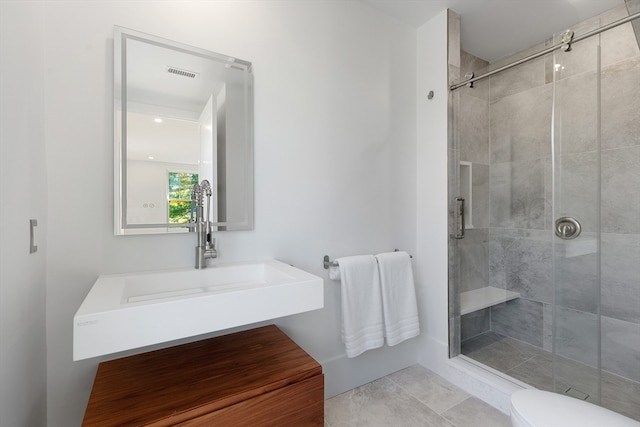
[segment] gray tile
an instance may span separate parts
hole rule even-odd
[[[552,354],[548,352],[540,353],[514,368],[505,373],[509,375],[541,390],[551,391],[563,393],[570,388],[581,391],[589,395],[589,400],[597,403],[599,398],[598,394],[598,390],[600,378],[597,369],[588,366],[583,364],[563,357],[557,356],[554,358]],[[554,378],[554,368],[556,377]]]
[[[627,23],[602,33],[601,37],[602,63],[603,66],[614,64],[632,57],[637,57],[640,53],[638,42],[636,38],[631,24]],[[626,17],[625,7],[621,6],[617,11],[611,11],[622,17]]]
[[[601,263],[602,285],[601,293],[602,315],[631,322],[640,323],[640,234],[616,234],[602,233],[601,238]]]
[[[550,85],[546,85],[504,98],[490,104],[491,148],[491,163],[522,161],[529,161],[539,159],[549,152],[551,131],[552,93]]]
[[[459,167],[460,163],[459,154],[459,150],[449,149],[447,151],[448,172],[450,171],[447,184],[448,186],[449,203],[448,208],[449,217],[451,220],[455,208],[454,197],[459,196],[459,174],[460,176]],[[453,227],[453,221],[449,221],[449,226]],[[454,230],[450,229],[450,233]]]
[[[470,426],[479,427],[510,427],[511,423],[509,417],[491,406],[474,397],[471,397],[447,411],[442,415],[456,426],[461,427],[466,427]]]
[[[488,237],[489,233],[488,229],[468,229],[464,238],[458,242],[458,247],[460,282],[459,292],[464,292],[488,286],[489,280],[489,246]]]
[[[575,217],[581,224],[583,231],[593,232],[597,231],[599,210],[599,199],[600,195],[598,182],[599,174],[598,154],[594,151],[558,156],[555,168],[556,201],[555,212],[556,218],[566,216]],[[546,181],[547,185],[551,186],[552,182]],[[550,189],[544,194],[549,194]]]
[[[483,72],[485,67],[489,66],[489,62],[465,51],[461,49],[460,55],[461,61],[460,65],[461,71],[463,75],[469,72],[474,72],[478,75]]]
[[[472,202],[473,224],[474,228],[488,228],[490,224],[490,207],[489,186],[490,170],[488,165],[473,163],[472,184],[473,198]]]
[[[469,339],[485,333],[490,330],[490,308],[476,311],[461,316],[461,338],[463,342]]]
[[[490,270],[489,284],[493,286],[519,292],[522,297],[549,303],[553,301],[552,264],[552,255],[551,234],[547,231],[526,231],[512,232],[505,230],[492,229],[490,236]]]
[[[555,315],[556,315],[555,336],[556,353],[561,356],[584,363],[589,366],[598,366],[598,348],[599,334],[598,315],[563,307],[557,305]]]
[[[460,110],[461,106],[460,98],[461,100],[461,94],[458,90],[451,93],[451,98],[448,104],[448,116],[450,119],[448,122],[448,126],[449,134],[447,144],[448,144],[447,148],[450,150],[458,150],[460,143],[459,123],[461,118]],[[449,66],[448,74],[453,81],[457,80],[451,76],[459,74],[456,68],[457,67]],[[448,169],[451,173],[454,169]]]
[[[640,57],[636,57],[602,69],[602,149],[608,149],[640,145]]]
[[[575,153],[597,150],[599,102],[599,83],[596,65],[597,56],[593,56],[593,71],[588,72],[580,71],[576,74],[556,82],[554,110],[555,118],[554,136],[558,154]],[[563,160],[568,157],[557,156],[559,160]],[[546,141],[551,141],[550,134]],[[575,52],[571,52],[572,58]]]
[[[468,72],[472,72],[477,76],[485,73],[489,63],[482,59],[463,51],[460,52],[461,67],[460,74],[464,77]],[[484,79],[473,83],[473,88],[464,87],[457,90],[470,96],[474,96],[485,100],[489,100],[490,83],[490,79]]]
[[[382,378],[332,398],[325,401],[325,418],[331,427],[352,426],[390,426],[394,425],[411,426],[434,426],[451,427],[450,423],[413,397],[393,381],[387,378]]]
[[[625,3],[628,10],[629,15],[640,12],[640,0],[625,0]],[[637,45],[640,46],[640,20],[636,19],[631,22],[631,24],[637,41]]]
[[[449,9],[447,12],[448,26],[447,24],[448,32],[448,60],[450,65],[460,67],[460,16],[454,11]]]
[[[489,105],[488,101],[465,93],[460,93],[460,110],[457,122],[457,129],[460,135],[459,146],[461,160],[477,163],[489,164]]]
[[[598,265],[599,259],[597,251],[596,236],[584,236],[580,235],[576,240],[566,241],[557,240],[555,251],[556,257],[554,265],[555,291],[555,303],[566,308],[592,313],[597,313],[600,302],[600,282]],[[590,251],[592,245],[595,252],[578,255],[571,252],[578,250],[566,245],[577,245],[582,244],[584,239],[586,251]]]
[[[415,365],[392,374],[387,377],[395,382],[404,389],[421,402],[437,413],[440,414],[458,404],[468,398],[469,394],[460,389],[429,370],[419,365]]]
[[[449,357],[455,357],[460,354],[461,344],[461,316],[449,316]]]
[[[510,370],[505,372],[510,376],[526,383],[541,390],[554,391],[554,389],[552,358],[546,355],[539,354],[533,357],[516,366]]]
[[[607,371],[617,374],[629,379],[640,382],[640,324],[622,321],[602,316],[602,368]]]
[[[497,334],[493,334],[489,340],[480,338],[467,341],[463,343],[462,350],[463,354],[477,361],[502,372],[506,372],[522,363],[541,352],[541,350],[522,342]],[[480,344],[490,342],[490,345],[482,346]]]
[[[551,304],[543,303],[543,349],[550,352],[553,348],[553,305]]]
[[[506,339],[507,338],[497,333],[491,332],[486,333],[468,340],[465,340],[462,344],[462,353],[468,356],[472,353],[482,349],[491,345],[495,343]]]
[[[492,101],[523,92],[540,86],[544,84],[545,74],[544,58],[540,58],[515,67],[501,73],[491,78],[491,99]],[[523,52],[519,55],[525,55],[527,52]],[[497,66],[500,64],[494,64]]]
[[[544,214],[546,205],[544,183],[544,166],[543,159],[492,164],[490,172],[490,201],[491,205],[490,220],[491,227],[537,229],[544,229]]]
[[[553,356],[549,354],[549,359],[553,362],[549,366],[553,367],[556,376],[555,387],[552,391],[563,393],[569,388],[579,391],[588,395],[587,401],[598,404],[600,400],[600,373],[598,369],[584,364],[577,361],[560,356]]]
[[[640,233],[640,146],[631,147],[602,151],[602,232],[613,233]]]
[[[639,421],[640,421],[640,383],[631,381],[613,374],[606,372],[602,372],[602,406],[615,411]]]
[[[541,349],[543,344],[543,307],[542,303],[523,298],[519,298],[503,304],[497,305],[492,307],[491,318],[491,330],[495,332],[524,342]]]

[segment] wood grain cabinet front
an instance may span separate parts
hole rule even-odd
[[[84,418],[82,426],[324,426],[324,378],[321,366],[275,326],[264,327],[100,363]]]

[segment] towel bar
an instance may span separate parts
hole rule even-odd
[[[331,261],[329,256],[327,255],[326,254],[323,258],[323,265],[324,269],[329,269],[329,267],[333,266],[335,267],[339,265],[337,261],[335,260]],[[394,252],[398,252],[400,250],[398,249],[394,249]],[[410,258],[413,258],[413,256],[409,254]]]

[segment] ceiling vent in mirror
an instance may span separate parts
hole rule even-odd
[[[194,79],[198,79],[199,73],[171,66],[167,66],[167,72],[173,74],[177,75]]]

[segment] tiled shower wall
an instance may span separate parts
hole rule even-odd
[[[552,248],[551,127],[553,62],[550,57],[540,58],[476,83],[474,88],[460,88],[456,125],[458,133],[459,160],[473,162],[473,228],[467,231],[467,237],[459,242],[460,266],[459,293],[488,285],[520,292],[520,299],[461,317],[462,340],[491,330],[551,351],[552,341],[552,303],[556,297],[557,332],[565,344],[556,348],[562,355],[590,364],[596,361],[597,306],[600,300],[603,369],[640,382],[640,51],[630,23],[601,34],[602,134],[600,152],[597,151],[596,74],[590,71],[596,63],[593,44],[598,42],[596,37],[578,43],[573,52],[563,53],[561,59],[576,73],[565,72],[557,85],[563,107],[561,173],[562,207],[557,206],[556,215],[569,213],[581,220],[584,230],[580,238],[587,249],[594,242],[599,208],[601,229],[601,260],[593,249],[562,259],[555,271],[558,286],[554,297]],[[624,6],[573,27],[578,34],[628,15]],[[484,61],[461,52],[460,74],[487,66]],[[601,158],[601,204],[597,206],[598,154]],[[545,47],[541,44],[514,56],[521,57]],[[601,288],[598,282],[597,265],[601,264]]]

